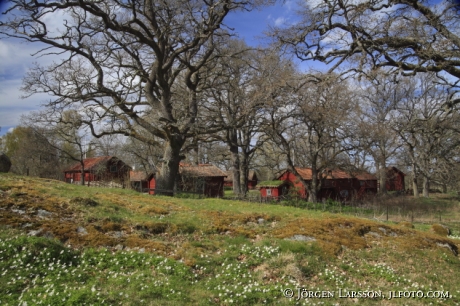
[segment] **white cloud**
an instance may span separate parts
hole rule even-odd
[[[32,55],[44,47],[46,45],[39,43],[27,43],[18,39],[9,38],[0,40],[0,127],[17,126],[22,115],[34,110],[38,110],[41,103],[50,97],[42,93],[25,99],[20,98],[23,94],[20,90],[23,78],[29,69],[37,62],[43,66],[47,66],[53,62],[59,61],[60,57],[55,55],[38,57]],[[62,22],[64,16],[59,16],[54,20],[46,21],[51,24],[53,29],[56,29],[56,25]],[[1,131],[2,135],[5,132]]]
[[[285,19],[284,17],[278,17],[274,22],[275,26],[280,26],[284,24],[286,20]]]
[[[18,126],[21,115],[25,114],[33,110],[37,110],[41,102],[45,100],[47,96],[46,94],[37,95],[24,99],[21,98],[22,92],[19,90],[22,83],[21,79],[15,78],[17,79],[1,80],[0,83],[0,126]]]

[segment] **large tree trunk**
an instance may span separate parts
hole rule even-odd
[[[85,180],[84,163],[82,158],[80,162],[81,166],[80,181],[80,183],[82,186],[85,185]]]
[[[237,139],[237,135],[236,130],[231,130],[227,132],[227,144],[229,145],[229,149],[231,154],[232,169],[233,181],[233,191],[235,195],[240,195],[241,193],[240,176],[240,159],[238,150]]]
[[[386,194],[387,192],[386,184],[387,178],[386,167],[385,162],[381,163],[380,163],[378,171],[379,171],[379,183],[380,187],[379,192],[381,194]]]
[[[195,137],[193,147],[194,155],[193,153],[194,159],[194,164],[198,166],[200,163],[199,148],[199,144],[197,139]]]
[[[159,170],[156,185],[156,189],[155,193],[163,195],[172,196],[174,195],[174,191],[176,179],[178,174],[180,160],[181,161],[183,157],[179,154],[184,143],[184,137],[178,136],[169,140],[165,144],[162,165]]]
[[[318,200],[317,196],[318,188],[318,172],[316,168],[317,167],[312,166],[312,178],[311,183],[309,188],[307,189],[309,194],[308,197],[308,201],[314,203],[316,203]]]
[[[429,197],[429,179],[425,174],[423,177],[423,197]]]
[[[241,187],[241,193],[245,195],[248,191],[248,178],[249,172],[248,159],[244,152],[243,153],[243,159],[241,163],[241,184],[240,189]]]
[[[414,150],[415,149],[411,146],[409,146],[410,157],[412,161],[412,181],[413,195],[416,199],[417,198],[419,197],[419,193],[417,181],[418,180],[417,173],[417,165],[415,161]]]
[[[240,176],[240,164],[238,151],[238,147],[236,146],[230,146],[231,157],[232,165],[233,185],[233,191],[235,195],[239,195],[241,193]]]
[[[414,170],[412,182],[413,191],[413,195],[416,199],[417,198],[419,197],[419,193],[417,181],[417,177],[415,172]]]
[[[448,192],[447,183],[443,183],[441,184],[442,188],[442,193],[446,194]]]

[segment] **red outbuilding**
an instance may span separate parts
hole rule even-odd
[[[405,174],[401,171],[395,167],[388,167],[386,173],[386,177],[387,175],[386,182],[386,190],[389,191],[404,191],[405,189]]]
[[[130,179],[131,187],[136,190],[140,192],[148,192],[148,193],[153,195],[156,183],[155,182],[155,174],[153,173],[147,173],[144,171],[130,171]]]
[[[223,192],[224,180],[226,176],[226,173],[215,166],[210,164],[190,165],[186,164],[180,164],[178,180],[178,188],[183,191],[187,191],[204,195],[208,197],[223,197]]]
[[[354,176],[359,180],[360,188],[358,191],[358,198],[360,198],[366,194],[370,194],[373,195],[377,194],[378,188],[378,182],[377,177],[369,173],[364,171],[361,171],[354,174]]]
[[[256,188],[260,190],[260,194],[262,198],[279,200],[281,196],[285,196],[288,195],[289,189],[289,183],[286,182],[281,180],[276,180],[272,181],[263,181],[258,183],[256,187]]]
[[[118,183],[124,186],[124,180],[128,178],[131,168],[118,158],[113,156],[102,156],[98,157],[88,158],[83,160],[83,170],[85,183],[89,185],[92,182],[113,182]],[[80,183],[82,172],[82,166],[80,162],[78,162],[68,169],[64,171],[65,181],[69,183]]]
[[[361,198],[364,194],[369,193],[375,194],[377,191],[377,178],[367,172],[361,171],[354,173],[349,173],[343,170],[337,169],[328,169],[318,174],[318,179],[321,183],[321,187],[317,195],[318,199],[328,199],[328,198],[339,201],[348,201],[354,198]],[[287,170],[277,178],[277,179],[289,183],[290,187],[296,189],[300,197],[306,199],[308,198],[308,192],[300,180],[291,171]],[[312,172],[311,168],[295,168],[304,181],[308,184],[312,181]]]

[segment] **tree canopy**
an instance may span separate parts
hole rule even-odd
[[[435,4],[429,1],[406,0],[347,1],[341,0],[326,0],[321,2],[305,1],[299,11],[300,21],[291,26],[274,29],[274,36],[283,44],[291,49],[300,60],[317,60],[328,64],[331,72],[341,66],[346,73],[368,73],[371,69],[386,67],[405,75],[412,75],[418,72],[436,72],[443,82],[457,87],[460,76],[460,15],[455,0],[445,0]],[[450,98],[454,98],[456,92],[452,92]],[[460,99],[453,99],[457,104]]]
[[[0,35],[40,43],[44,46],[37,54],[58,56],[62,59],[47,67],[37,66],[31,69],[25,78],[23,88],[25,94],[50,93],[54,98],[47,103],[46,107],[58,110],[75,107],[82,114],[82,122],[90,127],[93,135],[97,137],[117,133],[133,137],[145,143],[155,144],[155,136],[165,140],[164,153],[158,185],[165,189],[172,189],[181,157],[180,151],[187,138],[202,131],[196,119],[198,114],[198,95],[201,82],[206,76],[205,66],[213,57],[215,46],[231,33],[222,24],[229,11],[241,9],[251,10],[258,1],[246,0],[127,0],[55,1],[45,0],[37,1],[15,0],[6,12],[6,21],[0,22]],[[57,28],[52,28],[49,24],[50,19],[56,19]]]

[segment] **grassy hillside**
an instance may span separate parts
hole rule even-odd
[[[36,304],[65,305],[75,304],[116,305],[350,305],[358,303],[366,305],[455,305],[460,304],[458,240],[448,236],[441,226],[434,226],[438,234],[428,230],[432,226],[415,224],[420,230],[413,229],[409,223],[393,224],[299,208],[214,199],[184,199],[150,196],[127,190],[83,187],[50,180],[0,175],[0,305]]]

